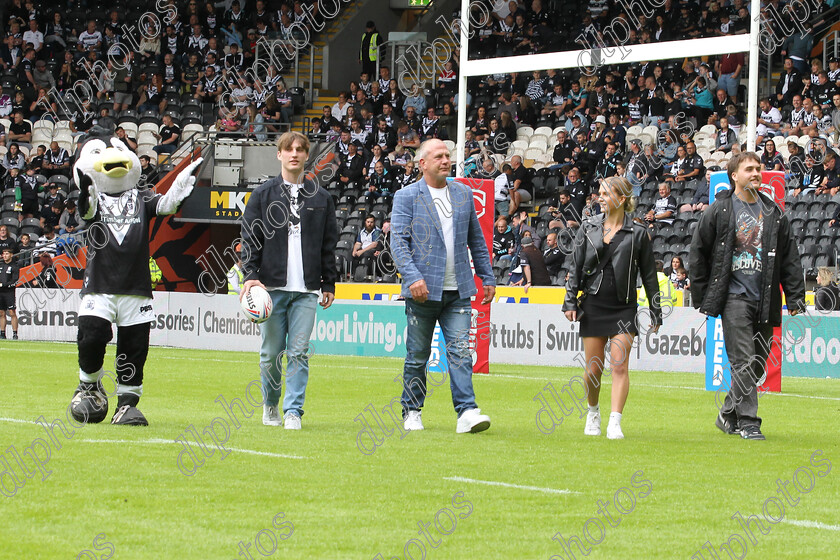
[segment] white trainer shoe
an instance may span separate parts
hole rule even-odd
[[[596,412],[588,411],[586,421],[584,432],[585,435],[596,436],[601,436],[601,421],[600,412]]]
[[[262,420],[264,425],[269,426],[280,426],[282,422],[281,419],[278,408],[278,406],[264,405],[263,418]]]
[[[301,430],[301,419],[296,413],[290,412],[285,415],[284,420],[284,428],[288,430]]]
[[[487,430],[490,426],[491,422],[489,416],[482,414],[479,408],[465,410],[457,420],[456,433],[477,433]]]
[[[404,431],[420,431],[424,429],[421,418],[421,411],[409,410],[406,415],[404,422]]]
[[[609,422],[607,429],[607,439],[623,439],[624,435],[622,431],[620,423],[616,422]]]

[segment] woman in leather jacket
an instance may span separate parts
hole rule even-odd
[[[585,378],[589,408],[584,434],[589,435],[601,435],[601,424],[599,402],[600,379],[604,368],[604,355],[609,344],[612,381],[610,419],[607,430],[607,438],[620,439],[624,437],[620,425],[623,410],[629,390],[629,357],[634,338],[639,331],[636,279],[640,273],[647,294],[653,294],[649,311],[651,330],[656,333],[662,322],[659,290],[650,238],[644,226],[633,222],[631,214],[635,206],[631,183],[624,177],[614,176],[600,182],[599,199],[603,213],[585,220],[577,233],[573,264],[570,273],[563,310],[570,321],[580,320],[580,334],[583,339],[586,362]]]

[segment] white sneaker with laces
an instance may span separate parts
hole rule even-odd
[[[465,410],[458,419],[456,427],[456,433],[477,433],[487,430],[490,426],[491,422],[489,416],[482,414],[479,408]]]
[[[404,422],[404,431],[420,431],[424,429],[421,418],[421,411],[409,410],[406,415]]]
[[[601,436],[601,418],[599,412],[588,411],[587,416],[584,433],[585,435],[596,436]]]
[[[288,430],[301,430],[301,419],[296,413],[290,412],[285,415],[284,420],[284,428]]]
[[[263,424],[267,426],[281,426],[281,418],[279,413],[278,406],[264,405],[263,420]]]
[[[621,426],[619,422],[609,422],[607,429],[607,439],[623,439],[624,435],[622,431]]]

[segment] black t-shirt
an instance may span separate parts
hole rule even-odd
[[[74,121],[74,125],[77,131],[81,132],[85,132],[89,130],[93,125],[94,116],[95,116],[93,112],[82,112]]]
[[[742,294],[755,301],[759,301],[761,296],[762,248],[763,221],[763,209],[760,201],[750,204],[746,203],[736,196],[732,197],[736,228],[735,245],[732,257],[731,278],[729,288],[729,294]]]
[[[31,133],[32,129],[31,124],[26,120],[22,120],[20,123],[12,122],[9,127],[9,131],[14,134],[22,134]]]
[[[196,83],[199,79],[201,71],[198,65],[194,66],[188,66],[184,69],[183,74],[184,79],[191,81],[193,84],[193,88],[197,87]]]
[[[94,221],[102,226],[93,225],[88,236],[88,259],[81,294],[95,293],[133,295],[152,297],[149,263],[149,221],[157,215],[157,206],[161,196],[151,191],[131,190],[116,196],[99,193],[98,206]]]
[[[3,250],[8,248],[11,249],[14,255],[17,251],[17,242],[13,239],[10,236],[5,239],[0,239],[0,255]]]
[[[9,292],[14,291],[16,282],[18,281],[19,275],[19,266],[13,262],[7,264],[4,260],[0,259],[0,292]]]
[[[168,139],[173,135],[177,135],[180,136],[181,132],[180,128],[174,124],[171,126],[164,126],[160,129],[160,133],[161,141],[162,142]],[[174,145],[178,145],[178,139],[175,139]]]
[[[33,66],[32,62],[28,59],[24,57],[18,64],[18,79],[19,83],[24,84],[30,84],[26,74],[28,72],[33,73]]]
[[[528,172],[524,165],[520,165],[520,167],[514,170],[510,178],[510,184],[513,185],[517,180],[521,181],[519,188],[526,190],[531,186],[528,179]]]

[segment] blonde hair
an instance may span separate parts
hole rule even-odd
[[[288,149],[291,149],[295,141],[299,141],[301,146],[305,151],[308,154],[310,150],[310,142],[307,136],[297,131],[290,131],[282,134],[277,141],[277,145],[278,153]]]
[[[833,280],[834,275],[830,268],[826,267],[819,267],[817,274],[817,280],[818,284],[822,286],[826,286],[830,284]]]
[[[618,176],[613,176],[602,180],[602,183],[616,195],[625,197],[623,208],[624,212],[628,214],[632,213],[636,209],[637,199],[633,195],[633,190],[632,185],[627,178]]]

